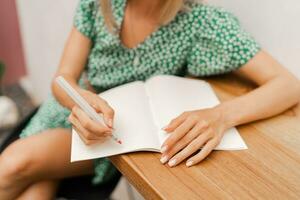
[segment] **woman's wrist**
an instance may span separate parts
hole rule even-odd
[[[229,102],[225,102],[218,104],[220,105],[215,106],[214,108],[220,115],[224,124],[224,126],[226,130],[231,128],[240,124],[239,121],[240,121],[239,118],[240,112],[233,108],[230,102],[228,101]]]

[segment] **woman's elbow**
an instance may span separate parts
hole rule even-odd
[[[295,81],[295,86],[296,90],[295,88],[295,93],[297,94],[298,98],[298,102],[300,102],[300,80],[297,79],[297,81]]]
[[[56,76],[55,76],[52,81],[51,84],[51,90],[52,94],[56,97],[57,92],[58,90],[58,86],[55,80]]]
[[[285,88],[286,90],[290,90],[290,91],[292,95],[295,99],[295,100],[298,104],[300,101],[300,80],[292,74],[291,73],[287,73],[284,78],[285,80],[286,85]]]

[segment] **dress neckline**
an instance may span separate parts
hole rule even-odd
[[[166,26],[159,26],[153,31],[145,37],[143,41],[138,43],[138,44],[131,48],[126,46],[122,41],[120,36],[121,30],[125,16],[126,9],[127,5],[127,0],[122,0],[119,16],[118,17],[118,13],[116,13],[116,21],[118,28],[117,35],[116,33],[116,38],[120,46],[124,49],[128,51],[135,51],[144,47],[144,46],[148,46],[151,45],[152,41],[152,40],[158,33],[162,31],[162,29]],[[115,9],[117,9],[116,7]]]

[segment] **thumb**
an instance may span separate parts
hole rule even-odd
[[[106,101],[99,98],[98,102],[97,103],[92,105],[98,113],[102,113],[103,115],[104,122],[108,127],[112,128],[113,126],[114,111],[109,105]]]

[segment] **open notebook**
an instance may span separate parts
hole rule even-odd
[[[168,124],[174,118],[186,111],[212,107],[220,103],[210,86],[207,82],[199,80],[178,77],[165,75],[151,77],[146,82],[138,81],[130,83],[111,89],[100,94],[112,107],[115,111],[114,126],[115,129],[114,134],[122,141],[121,145],[110,139],[101,144],[96,144],[89,146],[85,145],[76,132],[72,130],[72,140],[71,161],[77,161],[105,157],[118,154],[137,151],[150,151],[159,152],[162,144],[169,135],[160,129]],[[246,145],[235,128],[230,128],[225,134],[220,144],[214,149],[221,150],[236,150],[247,149]]]

